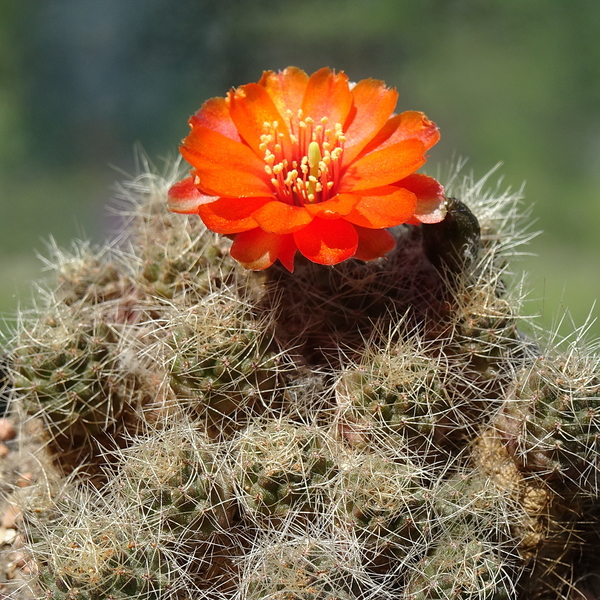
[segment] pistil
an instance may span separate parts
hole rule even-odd
[[[305,116],[300,109],[295,120],[290,111],[286,116],[292,144],[289,152],[283,152],[282,145],[279,141],[284,136],[278,129],[278,122],[265,122],[260,149],[264,152],[265,170],[271,177],[271,181],[276,195],[280,201],[298,206],[325,201],[336,194],[336,188],[341,176],[341,162],[345,139],[341,125],[337,122],[333,128],[328,127],[328,119],[324,116],[317,126],[311,117]]]

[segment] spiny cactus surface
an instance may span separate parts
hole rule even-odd
[[[385,257],[368,263],[352,259],[331,268],[298,259],[293,275],[276,264],[260,273],[245,272],[228,254],[228,241],[207,231],[199,220],[166,212],[166,191],[176,178],[147,173],[123,187],[126,229],[117,243],[95,249],[83,245],[71,253],[54,250],[56,281],[39,294],[35,308],[21,316],[8,357],[15,389],[13,409],[43,428],[44,483],[14,495],[23,512],[23,534],[30,556],[29,596],[34,599],[347,600],[576,600],[593,598],[600,538],[598,487],[598,410],[600,370],[592,349],[581,342],[559,345],[529,330],[520,314],[520,292],[509,269],[515,246],[529,237],[518,215],[518,195],[485,191],[486,182],[455,176],[449,182],[448,220],[425,227],[405,225],[394,230],[396,248]]]

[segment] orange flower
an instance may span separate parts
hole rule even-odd
[[[439,140],[438,128],[420,112],[393,114],[398,94],[380,81],[369,79],[351,85],[346,75],[324,68],[309,76],[298,68],[290,67],[281,72],[265,71],[260,81],[231,90],[226,98],[210,98],[190,120],[191,132],[181,145],[181,154],[193,166],[192,174],[169,190],[168,206],[173,212],[198,213],[210,230],[235,237],[230,254],[250,270],[266,269],[277,259],[292,272],[296,250],[315,263],[333,265],[352,257],[367,261],[383,256],[394,247],[394,237],[385,229],[402,223],[437,222],[444,218],[444,189],[435,179],[415,172],[426,162],[425,152]]]

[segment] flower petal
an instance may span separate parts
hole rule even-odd
[[[291,205],[278,201],[270,201],[257,210],[252,216],[261,229],[270,233],[285,234],[292,233],[304,227],[314,219],[305,208]]]
[[[396,90],[387,88],[384,82],[372,79],[359,81],[351,91],[354,103],[344,129],[344,134],[347,140],[345,145],[343,158],[344,164],[348,164],[354,160],[365,146],[381,129],[390,117],[396,105],[398,94]]]
[[[277,131],[280,135],[277,141],[282,145],[284,156],[289,153],[291,146],[288,128],[285,119],[278,110],[265,87],[254,83],[250,83],[229,92],[227,100],[232,119],[245,142],[253,149],[257,156],[263,159],[265,152],[263,147],[261,151],[262,137],[266,132],[264,127],[265,123],[273,124],[277,121],[278,127]]]
[[[257,156],[250,148],[202,125],[194,126],[188,137],[184,140],[180,150],[185,159],[195,168],[200,180],[198,187],[201,191],[209,195],[235,197],[265,196],[273,193],[270,182],[269,177],[264,170],[264,161]]]
[[[353,257],[365,261],[374,260],[383,256],[394,248],[395,244],[395,238],[385,229],[372,229],[360,227],[355,225],[359,240],[357,249]]]
[[[293,234],[294,239],[299,251],[306,257],[313,262],[326,265],[336,264],[351,257],[355,253],[358,243],[358,236],[354,226],[342,219],[330,220],[315,218],[310,224]]]
[[[304,95],[308,80],[308,75],[300,69],[295,67],[289,67],[277,73],[273,71],[265,71],[261,79],[258,84],[264,86],[280,114],[285,117],[289,109],[296,118],[299,109],[301,108]]]
[[[215,201],[209,204],[204,204],[198,208],[198,213],[207,227],[214,232],[224,234],[232,234],[256,228],[257,224],[252,216],[255,211],[265,204],[271,201],[272,198],[254,198],[219,198]]]
[[[420,140],[424,145],[426,150],[430,149],[439,140],[440,136],[437,126],[425,116],[422,112],[414,111],[406,111],[389,119],[380,131],[366,147],[362,150],[362,155],[366,154],[375,150],[386,148],[403,140],[415,138]]]
[[[292,273],[294,269],[294,257],[296,248],[292,234],[282,235],[265,232],[259,227],[245,232],[237,234],[230,250],[231,256],[246,268],[252,270],[262,270],[272,265],[278,259]]]
[[[372,229],[381,229],[394,226],[405,222],[413,216],[417,201],[416,197],[411,191],[399,188],[390,194],[382,196],[361,196],[359,201],[355,205],[353,209],[345,218],[353,224]]]
[[[198,209],[201,205],[214,202],[218,199],[213,196],[208,196],[201,193],[194,184],[196,177],[188,177],[176,183],[168,190],[167,205],[169,210],[176,213],[187,214],[193,214],[198,213]]]
[[[419,139],[407,139],[391,146],[364,155],[348,167],[342,178],[340,192],[352,192],[387,185],[398,181],[413,173],[426,162],[424,145]]]
[[[442,221],[445,217],[446,213],[444,188],[438,181],[431,177],[421,174],[413,174],[398,182],[397,185],[414,193],[417,198],[417,204],[415,209],[414,216],[417,222],[428,223],[436,223]]]
[[[197,113],[190,118],[189,123],[192,128],[198,126],[204,126],[224,135],[229,138],[238,142],[242,141],[237,129],[231,117],[227,103],[224,97],[216,97],[206,101]]]
[[[326,219],[336,219],[344,216],[349,213],[360,198],[359,196],[351,194],[339,194],[326,201],[314,204],[307,204],[303,207],[313,216],[317,216]]]
[[[353,98],[349,90],[348,79],[344,72],[334,73],[330,68],[323,68],[311,75],[308,81],[303,100],[302,107],[305,117],[312,117],[318,125],[323,116],[327,118],[331,127],[336,123],[344,124],[352,106]]]

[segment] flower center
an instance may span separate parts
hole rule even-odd
[[[280,201],[297,206],[325,201],[335,195],[341,178],[341,165],[345,140],[341,124],[337,123],[332,128],[328,126],[328,118],[324,116],[316,126],[312,117],[305,117],[301,109],[295,119],[289,110],[286,116],[290,133],[291,148],[284,148],[283,142],[284,134],[278,130],[279,126],[277,121],[264,123],[264,133],[261,137],[260,149],[264,152],[265,171],[270,175],[275,194]]]

